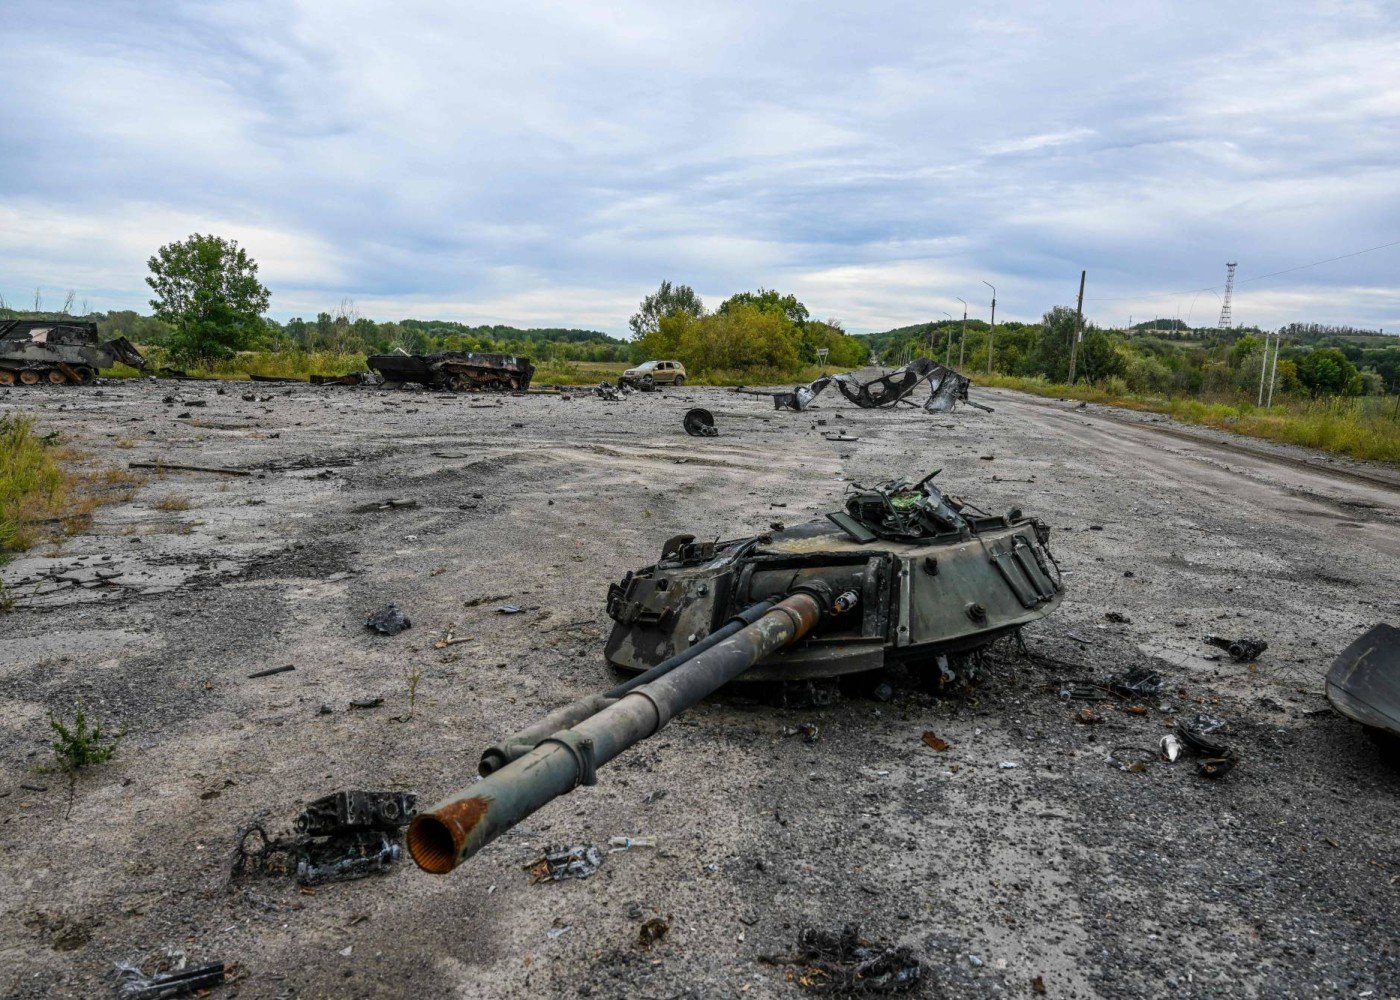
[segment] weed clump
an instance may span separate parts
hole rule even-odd
[[[50,711],[47,723],[57,736],[51,744],[61,770],[71,777],[84,768],[106,762],[111,759],[126,732],[125,726],[117,733],[104,732],[101,723],[96,721],[89,725],[85,707],[81,701],[75,704],[73,720],[70,724]]]

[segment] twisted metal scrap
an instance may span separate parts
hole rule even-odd
[[[912,362],[885,375],[863,381],[851,373],[824,376],[805,386],[800,386],[789,392],[773,393],[775,408],[804,411],[814,398],[829,385],[834,384],[846,399],[863,409],[892,406],[906,399],[920,384],[928,383],[931,393],[921,407],[928,412],[946,412],[952,410],[958,401],[967,402],[970,379],[927,358],[916,358]]]

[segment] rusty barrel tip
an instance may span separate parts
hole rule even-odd
[[[457,866],[457,845],[451,828],[433,812],[417,815],[412,821],[406,835],[406,844],[415,863],[423,870],[432,874],[447,874]]]
[[[479,794],[447,800],[413,818],[406,836],[406,844],[411,856],[421,869],[433,874],[446,874],[453,870],[467,856],[483,845],[479,840],[474,849],[467,850],[472,834],[490,811],[490,798]]]

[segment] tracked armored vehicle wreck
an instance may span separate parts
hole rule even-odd
[[[92,381],[101,370],[110,367],[119,361],[142,370],[148,369],[146,361],[131,343],[121,336],[101,343],[96,322],[63,319],[58,320],[0,320],[0,387],[44,383],[61,384],[85,384]]]
[[[1048,615],[1061,602],[1062,584],[1043,523],[1014,509],[1000,514],[985,512],[930,485],[935,473],[915,483],[896,481],[853,490],[843,509],[815,522],[751,538],[700,542],[685,534],[666,541],[658,563],[628,575],[608,591],[607,612],[615,623],[605,651],[611,665],[637,675],[605,692],[568,705],[484,751],[479,770],[484,779],[447,798],[413,820],[406,841],[414,860],[428,872],[446,873],[526,816],[581,784],[595,784],[598,768],[660,729],[676,715],[731,681],[800,681],[877,670],[895,661],[938,678],[953,678],[960,665],[988,644]]]
[[[928,383],[929,395],[921,407],[928,412],[948,412],[959,402],[990,412],[991,408],[970,401],[968,397],[969,378],[926,358],[916,358],[907,365],[881,376],[863,380],[853,373],[824,376],[805,386],[799,386],[789,392],[763,393],[773,398],[775,408],[802,411],[828,386],[834,384],[846,399],[863,409],[893,406],[901,402],[917,405],[907,399],[922,384]]]
[[[523,391],[529,388],[535,368],[527,357],[479,352],[445,352],[431,355],[412,355],[400,353],[368,357],[368,366],[381,375],[386,386],[405,383],[417,383],[433,388],[456,390],[484,390]]]

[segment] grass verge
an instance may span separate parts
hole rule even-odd
[[[0,418],[0,562],[11,554],[23,551],[33,545],[36,525],[64,516],[70,500],[73,478],[61,465],[55,444],[35,433],[32,418],[8,415]]]
[[[1395,399],[1388,397],[1337,398],[1314,400],[1292,400],[1269,407],[1258,407],[1248,402],[1222,400],[1210,401],[1187,397],[1162,397],[1115,393],[1093,385],[1077,384],[1073,386],[1053,383],[1040,378],[975,375],[975,384],[1007,388],[1047,397],[1083,400],[1129,409],[1166,414],[1178,420],[1283,443],[1306,446],[1354,458],[1400,465],[1400,421],[1395,414]]]
[[[36,433],[32,418],[14,414],[0,417],[0,564],[44,538],[56,537],[82,529],[90,523],[93,511],[101,505],[129,499],[141,478],[127,470],[113,467],[91,471],[73,471],[82,455],[61,443],[57,434],[43,435]],[[12,609],[13,599],[0,583],[0,612]]]

